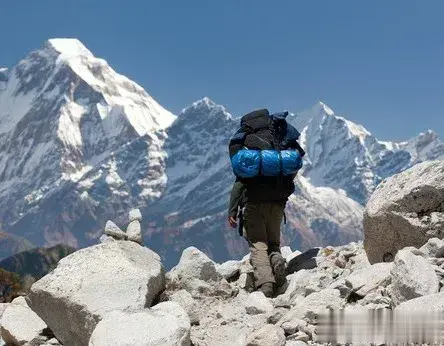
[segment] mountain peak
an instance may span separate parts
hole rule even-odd
[[[93,54],[84,46],[82,42],[77,39],[73,38],[56,38],[47,40],[47,45],[51,47],[55,50],[62,55],[66,57],[83,56],[88,56],[93,57]]]
[[[332,116],[335,114],[333,110],[327,105],[324,103],[320,101],[313,107],[313,110],[320,112],[322,112],[326,114],[327,115]]]
[[[227,119],[232,119],[232,116],[228,112],[223,106],[217,104],[208,97],[205,97],[201,99],[194,102],[189,106],[185,108],[181,112],[181,117],[185,116],[188,118],[200,117],[204,115],[207,117],[221,117]]]

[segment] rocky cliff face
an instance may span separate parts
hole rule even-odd
[[[37,245],[54,245],[61,242],[74,247],[83,247],[95,243],[107,218],[123,223],[128,209],[140,208],[145,216],[143,227],[147,243],[161,255],[168,267],[176,262],[184,247],[195,245],[219,262],[245,253],[245,242],[226,226],[226,211],[229,193],[234,178],[228,161],[227,142],[238,126],[238,119],[229,114],[226,109],[205,98],[192,104],[176,116],[167,111],[148,95],[140,86],[115,72],[104,60],[97,58],[77,40],[57,39],[48,41],[43,47],[31,53],[11,69],[0,70],[0,222],[5,231],[25,238]],[[302,133],[302,144],[308,151],[303,175],[297,178],[297,192],[290,200],[287,211],[288,222],[283,231],[283,242],[302,249],[315,245],[326,244],[336,245],[362,238],[362,207],[380,180],[420,161],[442,157],[444,145],[432,131],[404,143],[380,142],[362,127],[336,115],[325,105],[320,103],[291,120]]]

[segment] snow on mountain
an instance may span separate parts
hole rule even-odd
[[[103,60],[96,57],[76,39],[52,39],[11,68],[0,73],[0,114],[0,224],[5,231],[25,238],[37,245],[54,245],[61,242],[78,248],[95,243],[107,219],[117,220],[121,225],[126,224],[127,211],[135,206],[142,209],[146,243],[161,254],[167,266],[176,263],[184,247],[195,245],[219,261],[244,255],[247,243],[228,227],[226,217],[229,195],[234,179],[228,157],[228,141],[239,125],[239,118],[235,118],[223,107],[205,97],[186,108],[176,117],[159,105],[137,84],[118,74]],[[283,243],[302,249],[317,245],[336,245],[362,239],[362,213],[363,205],[379,181],[383,178],[422,160],[440,157],[444,145],[433,132],[427,132],[405,143],[380,142],[363,127],[338,116],[325,104],[320,103],[291,120],[302,133],[301,144],[308,150],[303,174],[296,179],[296,192],[287,205],[287,222],[283,230]]]
[[[302,112],[294,119],[290,121],[301,130],[301,143],[307,150],[306,164],[303,175],[315,186],[325,186],[343,189],[349,197],[364,205],[375,188],[381,180],[422,161],[443,158],[444,143],[440,141],[435,133],[428,131],[406,142],[400,143],[378,141],[372,134],[363,127],[335,114],[331,108],[320,102],[312,108]]]

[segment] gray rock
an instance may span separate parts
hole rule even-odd
[[[253,292],[255,288],[255,283],[254,274],[251,272],[247,273],[243,273],[241,274],[237,283],[239,287],[247,291],[248,292]]]
[[[376,263],[376,264],[356,271],[350,274],[345,280],[352,289],[356,293],[361,296],[364,296],[375,290],[380,286],[387,286],[390,282],[390,275],[393,264],[391,263]]]
[[[3,314],[1,320],[1,334],[2,338],[7,345],[23,345],[29,342],[39,335],[41,331],[47,327],[45,322],[34,312],[29,308],[24,297],[17,297],[12,303],[8,305]]]
[[[99,239],[100,243],[105,243],[117,241],[114,238],[105,234],[103,234]]]
[[[431,264],[423,257],[419,255],[415,255],[408,248],[398,251],[394,261],[394,265],[391,272],[392,276],[392,285],[391,292],[392,298],[395,304],[398,304],[404,301],[423,296],[438,293],[439,287],[439,280]]]
[[[274,309],[271,313],[267,314],[267,322],[271,324],[276,324],[288,311],[288,309],[280,307]]]
[[[133,221],[142,221],[142,215],[140,209],[131,209],[129,213],[129,223],[131,223]]]
[[[423,252],[426,256],[431,257],[439,258],[444,257],[444,241],[440,239],[436,238],[432,238],[427,241],[427,243],[422,246],[419,250]]]
[[[401,303],[395,309],[396,311],[413,310],[422,311],[437,311],[441,312],[444,311],[444,291],[439,293],[433,294],[412,299]]]
[[[353,271],[365,268],[370,266],[371,265],[365,252],[362,252],[353,257],[351,257],[347,263],[346,268],[353,270]]]
[[[262,292],[258,291],[251,293],[248,297],[245,303],[245,308],[247,313],[251,315],[261,314],[265,313],[269,313],[273,311],[274,308],[273,305],[269,299],[265,297],[265,296]]]
[[[115,223],[109,220],[106,222],[105,229],[105,235],[111,236],[117,240],[125,240],[128,238],[127,237],[126,233],[121,230]]]
[[[364,247],[370,262],[373,263],[393,260],[398,250],[408,246],[421,247],[431,238],[444,238],[444,232],[444,161],[429,161],[417,165],[401,173],[388,178],[379,185],[368,202],[364,214]]]
[[[10,304],[6,303],[0,303],[0,321],[1,319],[1,318],[5,310],[8,306]]]
[[[192,324],[197,324],[199,321],[199,317],[197,311],[197,304],[194,300],[192,296],[188,291],[184,290],[180,290],[175,292],[166,292],[167,299],[180,305],[187,313],[189,317]]]
[[[64,344],[86,345],[97,323],[108,313],[115,310],[137,310],[150,306],[154,300],[165,287],[164,271],[158,255],[152,251],[135,243],[118,241],[102,244],[79,250],[61,260],[55,270],[33,284],[28,299],[31,307],[48,325],[58,339]]]
[[[132,220],[127,227],[126,235],[128,240],[131,241],[135,242],[141,245],[143,241],[140,221],[136,220]]]
[[[241,262],[239,261],[231,260],[218,265],[217,265],[216,269],[218,273],[226,279],[228,280],[234,277],[240,273]]]
[[[113,311],[103,318],[98,324],[91,336],[89,343],[90,346],[116,345],[164,346],[186,346],[190,345],[190,321],[186,313],[177,303],[171,302],[165,302],[159,304],[152,308],[136,312]]]
[[[293,251],[292,250],[289,246],[283,246],[285,247],[281,247],[281,254],[283,258],[287,258],[288,256],[292,255]]]
[[[299,319],[295,319],[282,323],[281,327],[284,331],[286,335],[292,335],[301,330],[301,328],[305,327],[308,325],[306,321]]]
[[[286,340],[285,335],[283,329],[274,325],[268,324],[263,327],[255,331],[249,335],[246,341],[246,346],[285,346]]]
[[[316,318],[318,313],[328,308],[337,309],[341,308],[344,303],[343,297],[342,299],[339,290],[333,289],[328,288],[318,292],[313,293],[297,301],[295,305],[291,309],[278,323],[278,325],[297,319],[303,319],[308,321],[312,321]]]
[[[302,341],[291,340],[287,340],[286,344],[284,345],[287,346],[308,346],[308,344],[306,342]]]
[[[215,263],[206,255],[195,247],[190,247],[184,250],[177,266],[172,269],[168,274],[168,278],[173,279],[177,279],[183,281],[197,279],[208,282],[209,281],[216,281],[222,279],[222,275],[217,272]]]

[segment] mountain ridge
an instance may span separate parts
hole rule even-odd
[[[9,71],[5,89],[0,91],[0,168],[0,223],[6,231],[24,237],[37,245],[51,246],[62,243],[75,247],[83,247],[96,242],[107,219],[113,219],[120,225],[126,224],[127,210],[139,207],[146,216],[143,222],[146,241],[170,264],[175,263],[184,247],[195,245],[220,262],[246,253],[246,244],[226,225],[226,212],[229,193],[234,180],[229,161],[227,146],[228,140],[237,129],[239,118],[232,115],[222,106],[205,97],[184,108],[179,115],[173,115],[155,101],[137,84],[118,74],[102,59],[95,58],[89,50],[84,55],[75,40],[73,49],[63,46],[74,42],[64,40],[56,43],[68,51],[66,56],[80,73],[76,74],[53,61],[41,58],[53,54],[46,51],[49,41],[39,50],[32,52]],[[302,249],[317,245],[337,245],[362,238],[362,207],[380,180],[423,160],[442,157],[444,146],[438,137],[428,132],[401,143],[379,141],[365,128],[337,115],[325,104],[320,102],[313,107],[288,120],[302,132],[301,143],[307,152],[304,168],[296,182],[297,192],[288,203],[288,221],[283,230],[283,243]]]

